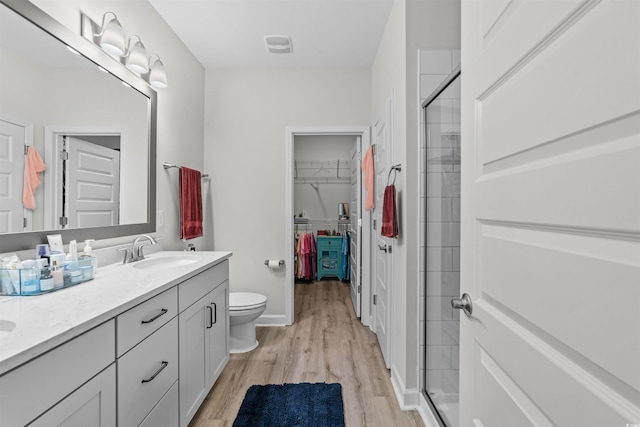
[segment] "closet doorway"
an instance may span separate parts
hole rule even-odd
[[[351,297],[355,312],[362,320],[363,324],[367,325],[369,316],[368,304],[363,304],[370,296],[369,280],[370,262],[368,257],[370,242],[370,214],[360,209],[362,197],[361,169],[362,153],[370,144],[369,127],[333,127],[329,128],[287,128],[287,187],[285,231],[290,238],[286,239],[286,324],[294,323],[294,286],[297,281],[311,281],[328,277],[349,282],[351,290]],[[297,257],[296,250],[300,244],[304,244],[307,256]]]

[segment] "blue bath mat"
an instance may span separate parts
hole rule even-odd
[[[248,390],[232,427],[345,427],[341,385],[337,383],[301,383],[299,384],[265,385],[253,385]]]

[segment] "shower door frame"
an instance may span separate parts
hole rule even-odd
[[[427,254],[428,248],[425,242],[424,259],[424,270],[423,274],[424,286],[424,326],[423,330],[424,350],[422,356],[424,367],[424,372],[422,380],[422,386],[420,391],[434,416],[434,417],[441,427],[458,427],[456,426],[450,426],[445,422],[435,404],[429,395],[427,388],[427,382],[428,370],[426,369],[427,355],[427,309],[426,299],[428,282],[427,279]],[[427,164],[428,141],[427,116],[427,109],[439,95],[447,89],[457,78],[461,76],[461,67],[457,66],[431,94],[426,98],[421,107],[424,120],[425,168]],[[422,231],[425,235],[425,241],[426,243],[427,221],[427,209],[428,197],[425,197],[424,207],[425,217],[425,225]],[[426,173],[424,182],[425,190],[425,196],[428,186],[428,173]],[[461,144],[460,149],[463,149]]]

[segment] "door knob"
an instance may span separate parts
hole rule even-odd
[[[461,298],[455,298],[451,299],[451,306],[456,309],[462,309],[467,316],[470,317],[472,313],[472,300],[470,296],[466,293],[464,293]]]
[[[385,253],[388,252],[388,248],[386,244],[384,245],[378,245],[379,250],[381,250],[385,252]]]

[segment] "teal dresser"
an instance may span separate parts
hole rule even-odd
[[[342,236],[317,236],[317,279],[319,280],[326,276],[336,276],[339,280],[343,280],[344,278],[342,274],[342,256],[341,252],[342,246]]]

